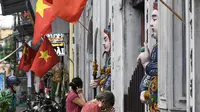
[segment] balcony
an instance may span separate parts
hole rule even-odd
[[[32,26],[34,26],[34,22],[35,18],[34,12],[32,8],[32,6],[30,2],[30,0],[0,0],[0,1],[2,8],[2,15],[14,15],[15,17],[16,25],[15,23],[15,28],[19,33],[20,35],[24,36],[28,35],[32,36],[33,34],[34,27]]]
[[[26,2],[28,1],[24,0],[2,0],[0,1],[2,8],[2,15],[11,15],[18,12],[21,12],[27,9],[26,6]]]

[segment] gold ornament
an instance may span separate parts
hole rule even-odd
[[[150,90],[152,90],[154,93],[158,88],[158,77],[156,75],[155,77],[150,83],[149,91]]]
[[[151,96],[149,91],[145,91],[144,96],[145,99],[148,100],[149,100]]]
[[[150,81],[150,83],[148,89],[148,93],[147,94],[149,94],[149,100],[150,98],[151,102],[153,102],[152,106],[151,104],[149,108],[150,112],[159,112],[159,109],[157,104],[155,100],[157,99],[151,98],[150,90],[152,92],[156,92],[158,88],[158,77],[156,76],[154,76],[154,79]],[[148,95],[146,96],[147,98]]]
[[[100,82],[100,85],[103,85],[105,83],[106,79],[107,78],[103,78]]]
[[[64,77],[63,76],[64,80],[65,81],[69,81],[69,73],[65,70],[67,69],[63,69],[63,73]]]
[[[97,73],[98,69],[98,65],[96,61],[94,61],[93,64],[93,73]]]
[[[105,74],[105,68],[103,67],[100,71],[101,76],[103,74]]]
[[[53,75],[52,80],[55,82],[61,82],[64,75],[64,80],[67,81],[68,81],[69,77],[69,76],[68,72],[64,69],[60,69],[62,68],[55,70],[52,71]]]
[[[58,70],[54,70],[53,73],[52,81],[53,80],[55,82],[61,82],[62,80],[61,70],[59,68]]]
[[[111,66],[109,64],[107,71],[106,69],[106,74],[109,75],[111,74]]]

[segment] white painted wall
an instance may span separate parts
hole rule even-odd
[[[199,112],[200,110],[200,100],[199,96],[200,92],[199,85],[200,87],[199,81],[200,83],[200,68],[199,70],[200,62],[199,60],[200,52],[198,49],[200,48],[200,21],[199,22],[200,16],[200,1],[198,0],[194,0],[194,25],[193,23],[194,27],[194,58],[193,56],[194,60],[193,59],[194,67],[194,77],[195,83],[193,91],[194,93],[194,108],[195,108],[194,112]]]
[[[113,0],[112,6],[113,8],[113,16],[111,22],[112,20],[112,31],[111,36],[115,38],[112,38],[112,46],[111,57],[112,55],[111,63],[112,68],[111,71],[112,75],[111,82],[111,90],[114,94],[116,99],[115,100],[115,106],[116,112],[123,112],[124,108],[124,87],[124,50],[123,48],[124,44],[124,40],[123,36],[124,36],[123,20],[124,14],[123,16],[123,11],[124,9],[122,8],[123,4],[122,5],[122,0]]]
[[[135,69],[137,65],[136,60],[140,52],[139,49],[140,51],[141,44],[140,46],[141,40],[141,17],[143,12],[137,9],[134,9],[129,3],[132,1],[130,0],[126,0],[128,1],[124,1],[124,15],[123,28],[124,35],[122,36],[124,44],[123,48],[124,52],[124,69],[123,73],[124,79],[124,93],[127,94],[128,92],[128,88],[130,85],[131,76],[132,76]]]

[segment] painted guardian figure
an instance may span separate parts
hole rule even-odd
[[[153,47],[152,51],[150,53],[148,48],[147,43],[144,43],[145,47],[145,51],[139,54],[137,61],[139,61],[140,60],[143,66],[145,71],[145,75],[142,80],[140,86],[140,99],[142,103],[146,103],[150,106],[149,107],[150,112],[157,112],[159,111],[157,105],[157,101],[158,83],[158,68],[157,64],[158,56],[158,42],[157,44],[158,36],[158,15],[157,2],[155,2],[154,5],[154,9],[151,16],[152,16],[151,20],[150,27],[152,31],[152,38],[156,39],[156,43]]]
[[[91,87],[94,88],[98,88],[96,87],[100,86],[102,91],[105,90],[109,90],[110,92],[111,88],[111,39],[110,28],[110,24],[107,29],[104,29],[103,45],[104,49],[103,55],[105,58],[105,64],[101,70],[100,72],[100,76],[95,80],[92,80],[90,83]],[[96,66],[98,65],[94,65],[92,66]],[[97,63],[92,63],[95,64]]]

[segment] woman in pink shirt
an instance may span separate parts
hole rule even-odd
[[[72,82],[69,83],[69,87],[70,85],[72,89],[73,90],[69,92],[66,99],[66,112],[81,112],[81,109],[86,102],[82,89],[83,85],[83,83],[81,79],[77,77],[77,78],[72,79]]]
[[[42,80],[40,80],[39,89],[39,93],[44,95],[44,88],[45,90],[44,81]]]

